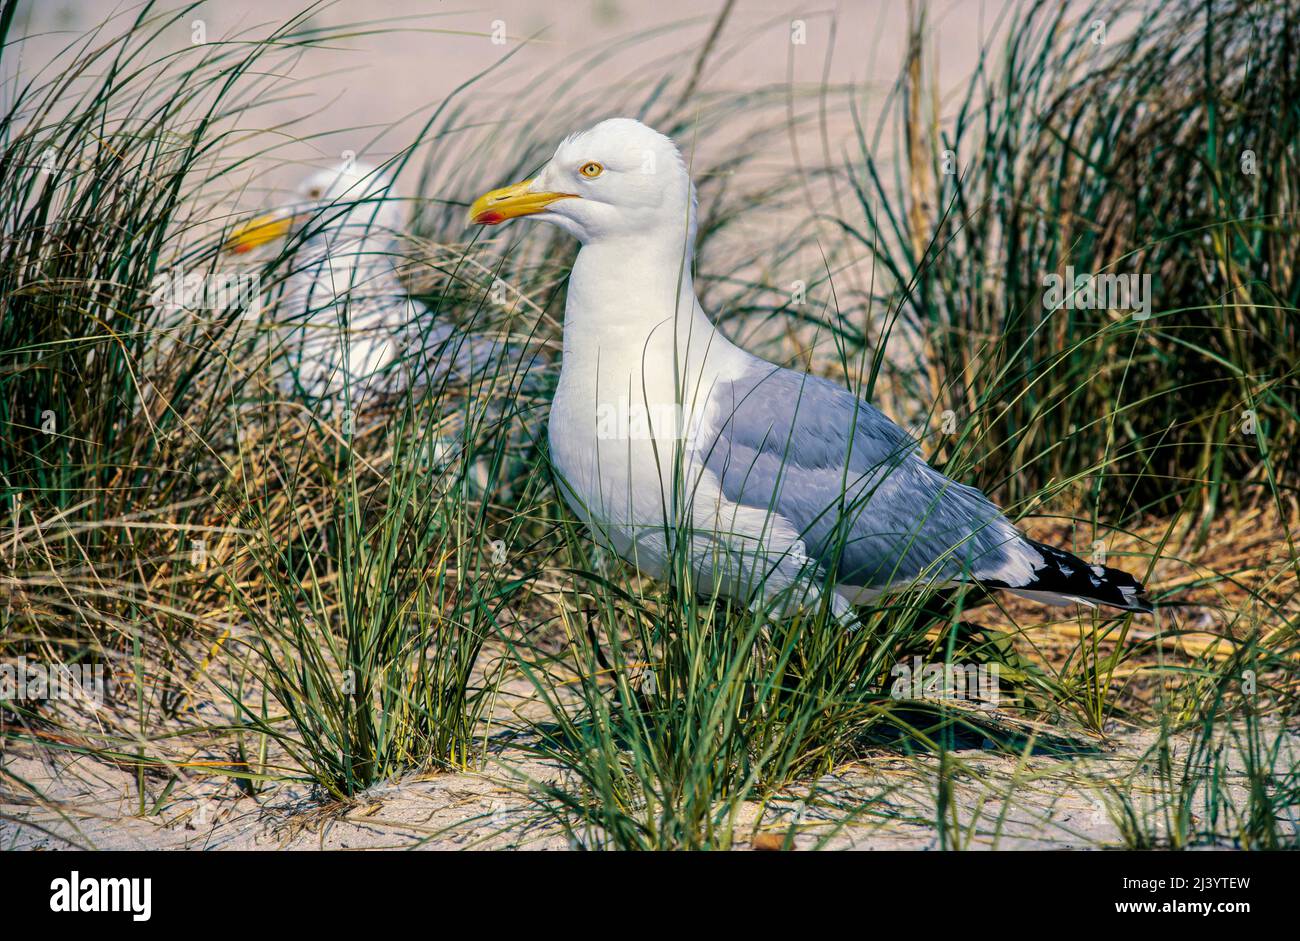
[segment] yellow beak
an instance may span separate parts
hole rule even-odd
[[[294,223],[295,217],[292,213],[273,213],[256,217],[235,228],[228,237],[223,246],[224,251],[242,254],[275,240],[286,236]]]
[[[529,191],[534,180],[526,180],[515,184],[488,192],[476,199],[469,211],[469,221],[474,224],[495,225],[508,219],[538,213],[557,200],[568,198],[577,198],[575,194]]]

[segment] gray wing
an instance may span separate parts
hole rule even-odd
[[[916,441],[874,407],[829,380],[765,364],[741,379],[721,383],[712,390],[710,404],[721,417],[716,437],[701,448],[706,468],[718,476],[725,499],[781,515],[801,533],[809,555],[831,571],[840,585],[881,588],[918,579],[944,581],[1007,570],[1008,552],[1023,538],[981,492],[949,480],[918,457]]]

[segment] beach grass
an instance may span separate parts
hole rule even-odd
[[[185,24],[186,11],[145,3],[112,32],[71,42],[55,70],[18,69],[0,119],[0,509],[0,662],[105,663],[113,680],[103,705],[10,699],[0,705],[3,749],[81,757],[131,771],[135,815],[164,816],[179,789],[216,776],[256,799],[304,783],[318,803],[345,805],[402,776],[507,770],[539,819],[585,849],[727,849],[774,831],[781,842],[920,826],[944,849],[998,841],[1021,782],[1130,730],[1147,736],[1131,764],[1086,783],[1127,847],[1295,847],[1300,796],[1294,750],[1300,583],[1295,469],[1300,466],[1297,165],[1296,13],[1286,5],[1217,1],[1186,9],[1111,1],[1084,9],[1032,2],[955,98],[932,86],[922,13],[899,82],[883,97],[850,87],[712,92],[694,79],[731,48],[725,13],[681,27],[689,70],[643,70],[603,98],[582,89],[583,61],[534,78],[529,93],[505,100],[474,75],[426,115],[412,144],[390,163],[418,180],[411,235],[398,262],[411,291],[437,317],[528,349],[529,366],[470,383],[413,384],[352,414],[279,394],[271,375],[285,364],[265,342],[293,245],[260,265],[263,308],[178,311],[157,302],[159,281],[179,269],[213,277],[232,264],[219,247],[237,217],[226,209],[250,163],[276,160],[282,130],[256,132],[259,102],[296,91],[291,67],[313,49],[396,24],[316,28],[309,12],[271,30],[156,56],[154,39]],[[1154,618],[939,594],[925,582],[862,608],[851,631],[822,603],[787,615],[710,596],[679,552],[664,579],[650,579],[597,545],[558,495],[545,444],[546,407],[558,371],[565,278],[576,247],[562,235],[518,227],[487,236],[464,227],[464,206],[482,190],[528,176],[557,144],[553,128],[577,129],[614,113],[633,113],[682,142],[701,190],[698,289],[722,329],[751,351],[840,379],[917,433],[927,457],[956,480],[982,487],[1034,536],[1135,573],[1162,607]],[[906,760],[924,783],[927,807],[899,811],[892,784],[850,799],[831,796],[829,779],[880,755]],[[1066,272],[1150,276],[1150,311],[1080,304],[1077,284],[1046,305],[1047,277]],[[898,692],[899,664],[993,670],[995,702]],[[793,139],[805,141],[799,166],[776,180],[760,166]],[[817,146],[829,111],[855,129],[839,153]],[[737,219],[780,219],[782,239],[756,244]],[[694,153],[692,142],[714,134],[735,142],[726,154]],[[0,13],[0,37],[11,50],[15,3]],[[33,790],[0,763],[6,793]],[[509,772],[516,758],[549,772]]]

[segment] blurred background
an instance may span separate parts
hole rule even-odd
[[[202,21],[208,39],[251,39],[289,21],[320,29],[347,27],[348,39],[304,51],[286,72],[295,88],[258,109],[258,122],[303,140],[285,142],[275,155],[286,163],[325,163],[347,149],[375,163],[409,144],[430,112],[468,78],[509,57],[476,91],[512,97],[571,63],[587,63],[574,89],[587,95],[606,87],[623,95],[630,88],[649,89],[662,80],[666,65],[686,74],[722,12],[726,17],[696,91],[720,93],[780,88],[854,87],[881,94],[893,84],[908,51],[911,5],[881,0],[803,7],[778,0],[725,2],[587,0],[558,4],[518,0],[478,6],[391,0],[376,5],[338,0],[313,6],[294,0],[204,0],[150,41],[157,55],[191,46],[194,21]],[[94,27],[101,42],[125,31],[142,7],[118,0],[22,0],[15,25],[29,38],[4,56],[5,73],[55,61],[58,53]],[[1025,4],[951,0],[930,5],[927,26],[934,55],[929,64],[942,89],[959,89],[980,60],[981,48],[1021,15]],[[838,108],[830,117],[831,145],[838,154],[851,127],[849,116]],[[266,174],[264,186],[290,186],[298,180],[283,166]],[[769,164],[778,168],[791,158],[788,146],[765,154]],[[683,141],[708,153],[727,145],[727,140]],[[801,44],[792,43],[793,21],[805,22]],[[474,117],[483,124],[498,118],[486,107]],[[556,142],[574,128],[548,127]]]

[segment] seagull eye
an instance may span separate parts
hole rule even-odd
[[[320,198],[322,194],[321,188],[317,187],[313,187],[308,191],[309,198],[316,199]]]
[[[579,169],[579,173],[584,177],[588,179],[593,179],[601,175],[604,169],[600,163],[592,161],[585,164]]]

